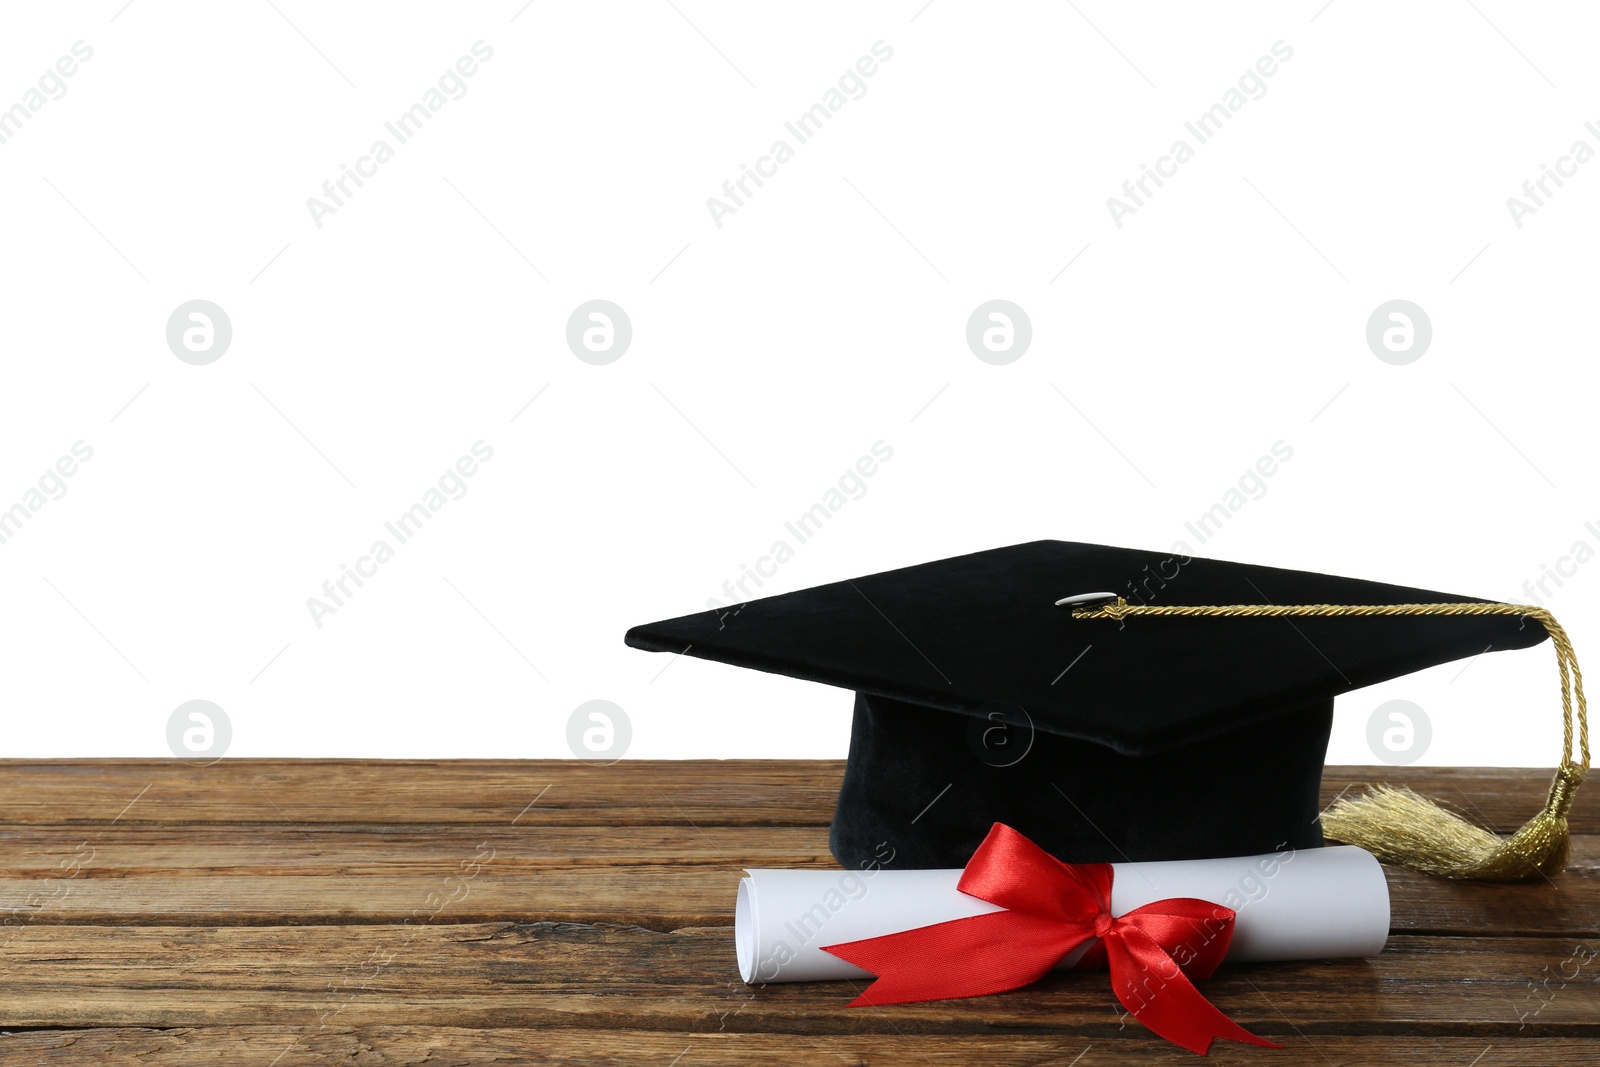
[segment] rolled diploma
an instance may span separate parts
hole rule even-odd
[[[1115,864],[1111,913],[1116,916],[1161,899],[1187,896],[1234,908],[1236,921],[1226,960],[1232,962],[1364,957],[1378,954],[1386,944],[1390,914],[1388,889],[1382,867],[1370,853],[1354,846],[1335,846],[1251,857]],[[821,948],[1005,909],[958,891],[961,870],[878,870],[870,871],[750,869],[738,888],[735,922],[736,953],[741,977],[748,983],[870,978],[870,974]],[[1065,957],[1057,967],[1069,967],[1088,949],[1087,944]]]

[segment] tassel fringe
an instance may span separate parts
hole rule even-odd
[[[1356,798],[1341,798],[1322,817],[1323,832],[1330,839],[1364,848],[1383,860],[1408,866],[1439,877],[1496,881],[1520,881],[1553,876],[1565,868],[1569,851],[1568,810],[1584,769],[1569,762],[1557,772],[1545,808],[1506,839],[1473,824],[1412,790],[1381,785]]]

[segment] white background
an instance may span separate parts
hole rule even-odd
[[[232,720],[231,756],[568,756],[567,717],[587,699],[614,700],[632,720],[631,757],[842,756],[851,697],[835,690],[623,647],[627,626],[704,608],[880,439],[894,456],[765,586],[762,594],[1047,536],[1318,570],[1513,601],[1580,541],[1600,549],[1594,470],[1594,245],[1600,161],[1584,167],[1518,228],[1505,203],[1600,120],[1592,9],[1499,3],[1170,5],[720,4],[704,0],[345,6],[112,0],[100,4],[7,6],[0,35],[0,108],[15,104],[80,39],[94,56],[0,148],[4,389],[0,394],[0,509],[15,504],[80,439],[94,456],[0,548],[6,755],[167,755],[167,717],[184,700],[214,700]],[[1557,682],[1548,646],[1437,669],[1341,698],[1330,761],[1368,763],[1367,718],[1385,699],[1413,700],[1433,722],[1425,763],[1553,765],[1559,748]],[[467,486],[319,629],[306,605],[479,439],[495,451]],[[1139,212],[1114,225],[1106,201],[1156,159],[1280,39],[1294,56]],[[494,58],[319,229],[306,206],[480,39]],[[881,39],[894,56],[719,229],[706,205]],[[632,347],[607,367],[580,362],[565,345],[567,316],[593,297],[616,301],[632,318]],[[1032,319],[1032,347],[1010,366],[982,363],[965,345],[967,316],[994,297],[1015,301]],[[1379,361],[1364,341],[1372,310],[1396,297],[1417,302],[1433,321],[1432,347],[1405,367]],[[222,359],[191,367],[166,347],[167,316],[197,297],[225,308],[235,335]],[[1585,652],[1600,648],[1600,563],[1584,562],[1543,596]],[[1185,529],[1281,439],[1294,456],[1204,545]]]

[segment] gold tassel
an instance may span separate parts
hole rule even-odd
[[[1567,813],[1584,769],[1570,762],[1558,770],[1545,807],[1507,839],[1473,824],[1410,789],[1378,785],[1359,798],[1340,798],[1321,818],[1327,838],[1364,848],[1381,858],[1441,877],[1498,881],[1517,881],[1558,874],[1566,865],[1569,847]]]
[[[1562,757],[1542,810],[1506,839],[1471,823],[1412,790],[1378,784],[1358,798],[1340,798],[1321,818],[1327,838],[1364,848],[1380,858],[1441,877],[1498,881],[1517,881],[1556,875],[1565,868],[1569,852],[1568,812],[1590,763],[1586,702],[1575,652],[1564,630],[1545,608],[1493,603],[1374,605],[1130,605],[1120,597],[1101,605],[1075,608],[1075,617],[1120,619],[1135,615],[1235,617],[1453,615],[1519,615],[1537,620],[1550,634],[1557,656],[1564,712],[1564,744]],[[1581,757],[1572,759],[1575,721]]]

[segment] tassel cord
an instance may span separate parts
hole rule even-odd
[[[1271,617],[1518,616],[1537,621],[1549,633],[1556,655],[1563,705],[1563,752],[1542,810],[1513,834],[1504,840],[1411,791],[1379,785],[1360,798],[1339,800],[1322,818],[1329,837],[1367,848],[1380,857],[1444,877],[1510,881],[1550,875],[1565,867],[1569,843],[1567,816],[1578,787],[1590,766],[1590,751],[1586,700],[1576,653],[1567,634],[1547,609],[1535,606],[1485,602],[1377,605],[1308,604],[1304,605],[1134,605],[1120,597],[1094,606],[1074,606],[1074,618],[1123,620],[1132,617]]]

